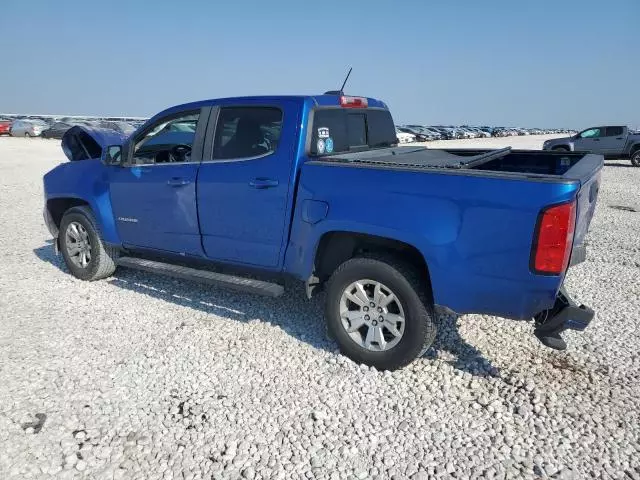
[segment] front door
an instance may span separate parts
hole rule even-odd
[[[575,151],[586,151],[601,154],[602,153],[602,138],[605,134],[605,127],[596,127],[580,132],[574,142]]]
[[[132,139],[127,162],[121,166],[113,166],[110,170],[110,193],[114,216],[119,234],[124,244],[129,247],[139,247],[188,255],[202,256],[196,201],[196,182],[199,164],[202,157],[203,140],[210,108],[206,108],[173,113],[150,125]]]
[[[262,104],[220,107],[211,152],[205,152],[198,176],[198,205],[203,247],[207,257],[221,261],[275,268],[280,262],[281,250],[289,223],[288,210],[292,207],[289,203],[294,145],[298,128],[298,109],[292,100],[271,106]]]

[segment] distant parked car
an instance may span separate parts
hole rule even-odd
[[[491,137],[491,133],[488,132],[478,127],[470,127],[472,131],[473,131],[477,134],[478,138],[487,138]]]
[[[399,143],[411,143],[416,141],[416,136],[410,133],[404,132],[399,129],[396,129],[396,135],[398,139]]]
[[[436,129],[432,127],[423,127],[422,130],[426,133],[430,134],[433,138],[433,140],[442,140],[445,138],[444,137],[441,132],[440,132]]]
[[[543,143],[543,150],[567,151],[576,151],[589,152],[602,155],[606,158],[617,159],[627,158],[631,160],[632,165],[636,167],[640,167],[640,135],[632,133],[626,126],[603,126],[589,128],[573,136],[548,140]]]
[[[421,131],[419,126],[406,125],[408,126],[403,126],[396,128],[402,132],[414,135],[415,141],[420,142],[424,142],[432,140],[430,137]]]
[[[463,132],[464,138],[477,138],[481,136],[482,136],[479,132],[472,127],[465,126],[463,127],[459,127],[458,129]]]
[[[445,128],[447,128],[451,130],[454,139],[460,139],[471,138],[471,136],[469,132],[465,132],[461,129],[453,126],[449,126]]]
[[[418,130],[422,135],[426,136],[428,142],[429,141],[439,140],[442,138],[440,134],[427,127],[420,127],[415,130]]]
[[[120,121],[116,121],[112,123],[114,123],[119,131],[127,135],[129,135],[134,132],[137,128],[137,126],[129,122]]]
[[[0,135],[10,135],[10,131],[12,123],[10,120],[0,120]]]
[[[442,137],[442,139],[447,140],[455,139],[456,138],[455,133],[452,129],[444,127],[438,126],[433,126],[429,128],[431,128],[436,130]]]
[[[41,134],[42,138],[50,138],[61,139],[65,132],[70,129],[73,125],[69,124],[65,122],[55,122],[50,128],[43,130]]]
[[[17,120],[12,123],[10,131],[11,135],[15,137],[34,137],[39,136],[46,127],[46,123],[39,121]]]

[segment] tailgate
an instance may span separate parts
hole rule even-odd
[[[578,180],[581,186],[577,196],[577,213],[574,240],[574,247],[583,245],[594,213],[600,185],[602,167],[604,166],[604,157],[601,155],[588,154],[565,173],[564,177],[573,180]]]

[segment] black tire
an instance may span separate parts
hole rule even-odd
[[[31,134],[29,132],[25,132],[25,138],[31,138]]]
[[[553,151],[558,152],[568,152],[570,151],[569,148],[561,146],[559,147],[555,147],[551,150]]]
[[[116,248],[105,244],[92,211],[89,207],[81,206],[74,207],[65,212],[60,225],[59,234],[59,246],[68,269],[77,278],[88,281],[93,281],[105,278],[111,276],[116,269],[116,262],[120,251]],[[82,225],[86,231],[88,235],[90,245],[91,259],[84,268],[75,264],[71,259],[65,238],[69,226],[72,222],[76,222]]]
[[[328,281],[325,305],[325,316],[330,333],[339,345],[341,352],[354,361],[375,367],[380,370],[394,370],[407,365],[426,351],[434,341],[437,329],[434,320],[433,308],[426,296],[428,286],[417,270],[393,257],[376,256],[354,258],[345,262],[337,268]],[[357,344],[348,334],[342,324],[340,313],[340,303],[344,290],[355,281],[367,279],[382,283],[395,293],[405,312],[405,330],[398,344],[384,351],[371,351]]]
[[[632,166],[636,167],[640,167],[640,149],[637,150],[631,154],[631,158],[630,159]]]

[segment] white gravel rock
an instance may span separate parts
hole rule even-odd
[[[389,478],[421,480],[432,478],[640,478],[640,295],[640,214],[611,208],[616,205],[639,206],[640,170],[609,161],[604,170],[599,203],[589,236],[588,260],[570,271],[566,284],[574,297],[598,311],[595,322],[583,333],[567,332],[569,348],[564,354],[543,348],[533,336],[531,324],[475,314],[456,319],[442,314],[438,340],[422,359],[398,372],[381,372],[357,365],[337,353],[335,344],[326,340],[322,320],[322,297],[308,303],[298,285],[281,299],[264,299],[123,269],[106,281],[87,283],[72,278],[54,252],[42,220],[42,174],[64,159],[57,141],[0,138],[0,450],[0,478],[194,479]],[[472,145],[539,147],[543,137],[519,137],[466,143]],[[47,416],[38,432],[33,423],[37,414]]]

